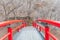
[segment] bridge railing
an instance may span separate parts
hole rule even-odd
[[[9,20],[11,21],[0,22],[0,27],[4,27],[11,24],[19,22],[22,22],[22,24],[13,29],[10,27],[8,27],[8,33],[4,35],[4,36],[0,38],[0,40],[4,40],[7,36],[8,38],[8,40],[13,40],[13,36],[12,36],[14,31],[19,31],[21,28],[26,27],[27,24],[22,20]]]
[[[58,40],[57,36],[56,38],[51,32],[50,34],[50,29],[48,25],[49,24],[53,25],[60,28],[60,23],[58,21],[48,20],[43,20],[45,19],[41,20],[43,19],[38,19],[37,21],[36,19],[33,23],[33,26],[39,30],[39,31],[44,30],[44,34],[45,32],[44,37],[45,39],[43,40],[50,40],[50,36],[53,40]],[[45,26],[42,26],[37,23],[37,22],[41,22],[45,23]]]

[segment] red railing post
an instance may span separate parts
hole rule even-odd
[[[8,40],[13,40],[12,33],[12,28],[10,27],[8,27],[8,32],[11,34],[8,36]]]
[[[45,26],[45,40],[49,40],[49,36],[48,31],[49,33],[49,27],[47,26]]]
[[[33,22],[33,27],[37,28],[35,27],[37,26],[35,22]]]
[[[24,22],[24,27],[27,26],[27,23]]]

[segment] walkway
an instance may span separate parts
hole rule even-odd
[[[26,27],[24,28],[14,35],[14,40],[44,40],[41,34],[42,33],[39,33],[37,29],[32,27],[33,26],[28,26],[30,27]]]

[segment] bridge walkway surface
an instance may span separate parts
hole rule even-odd
[[[20,31],[19,29],[19,33],[18,31],[14,36],[13,40],[44,40],[43,36],[42,35],[37,29],[32,26],[28,26],[24,28],[23,27]]]

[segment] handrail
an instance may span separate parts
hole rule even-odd
[[[8,21],[2,22],[0,24],[0,27],[9,25],[10,24],[17,23],[18,22],[22,22],[22,25],[20,25],[13,29],[10,27],[8,27],[8,33],[6,34],[1,38],[0,39],[0,40],[4,40],[7,36],[8,38],[8,40],[13,40],[13,37],[12,36],[14,31],[15,33],[16,29],[18,31],[22,28],[26,26],[27,24],[22,20],[12,20]]]
[[[4,40],[6,37],[10,35],[10,33],[5,34],[1,39],[0,37],[0,40]]]
[[[42,26],[37,24],[36,22],[41,22],[49,24],[56,26],[58,26],[60,29],[60,23],[58,21],[48,20],[43,20],[45,19],[41,20],[43,19],[37,19],[39,20],[36,20],[33,22],[33,26],[39,30],[39,31],[44,30],[45,34],[45,39],[43,40],[49,40],[49,37],[52,37],[53,40],[59,40],[52,34],[51,34],[49,30],[51,29],[48,27],[48,25],[45,25],[45,27],[43,26],[42,28]]]
[[[54,35],[49,32],[48,31],[49,36],[53,38],[53,40],[58,40]]]
[[[41,19],[37,19],[39,20],[35,20],[37,21],[46,23],[56,26],[60,28],[60,21],[49,20]]]
[[[56,21],[48,20],[43,20],[39,19],[33,22],[33,26],[39,30],[39,31],[44,30],[45,34],[45,40],[49,40],[49,37],[52,37],[53,39],[54,40],[58,40],[55,36],[50,33],[49,28],[48,26],[42,27],[42,26],[37,24],[36,21],[41,22],[47,23],[52,25],[57,26],[60,28],[60,23]],[[13,35],[13,31],[14,33],[17,29],[19,32],[19,29],[23,28],[28,25],[22,20],[11,20],[9,21],[1,22],[0,25],[0,27],[2,27],[15,23],[19,22],[23,22],[22,25],[20,25],[13,29],[10,27],[8,27],[8,33],[1,38],[0,39],[0,40],[4,40],[7,36],[8,38],[8,40],[13,40],[12,33]]]
[[[0,22],[0,27],[3,27],[8,25],[11,24],[19,22],[23,22],[23,20],[8,20],[10,21]]]

